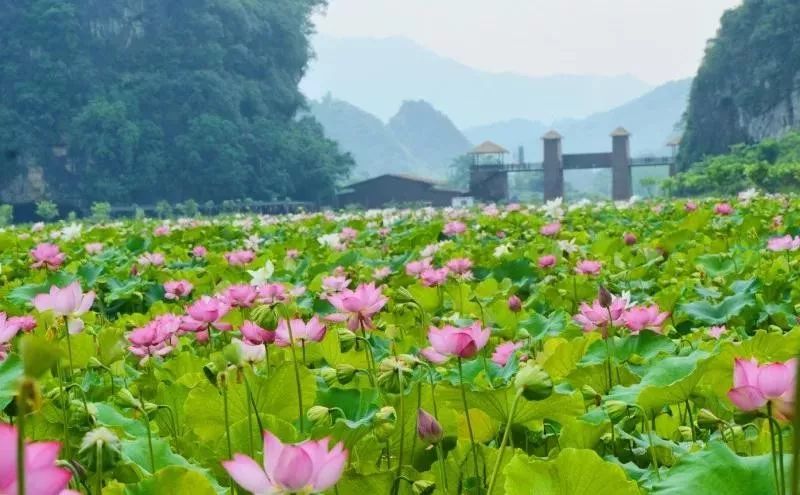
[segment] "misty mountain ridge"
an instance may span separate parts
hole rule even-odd
[[[594,114],[584,119],[561,120],[548,125],[542,122],[523,119],[515,119],[464,129],[464,134],[473,142],[492,140],[516,154],[518,146],[524,146],[527,161],[537,161],[542,159],[541,136],[551,129],[557,130],[563,137],[563,148],[565,153],[583,153],[610,150],[611,142],[608,134],[617,127],[622,126],[632,133],[631,152],[634,156],[649,155],[668,155],[671,151],[667,145],[668,141],[680,132],[676,129],[686,108],[692,83],[691,78],[667,83],[642,96],[611,110]]]
[[[406,101],[388,123],[358,107],[328,95],[320,101],[310,102],[310,111],[323,126],[327,137],[339,142],[342,149],[351,153],[358,164],[352,176],[356,180],[388,173],[409,173],[438,178],[446,176],[453,159],[468,151],[474,145],[490,139],[511,151],[513,159],[518,158],[518,146],[524,146],[525,161],[540,161],[542,157],[541,136],[551,129],[557,129],[564,137],[564,153],[600,152],[610,150],[611,144],[609,133],[621,124],[632,133],[631,151],[634,156],[649,155],[665,155],[671,152],[665,144],[677,133],[675,129],[685,109],[692,80],[687,79],[668,83],[642,96],[606,112],[601,112],[580,120],[563,120],[551,124],[523,119],[512,119],[459,131],[447,116],[429,103],[422,101]]]
[[[387,124],[377,117],[349,103],[327,95],[321,101],[310,101],[309,111],[322,124],[326,136],[338,142],[342,150],[352,154],[357,165],[351,177],[354,181],[389,173],[405,173],[440,179],[445,178],[453,158],[464,154],[472,148],[472,144],[456,127],[449,118],[425,101],[405,101]]]
[[[549,122],[571,118],[581,118],[617,107],[651,90],[652,86],[632,76],[560,75],[534,77],[510,73],[495,73],[473,68],[433,52],[408,39],[400,37],[380,38],[338,38],[317,34],[313,40],[316,56],[301,84],[301,90],[311,99],[320,99],[330,92],[337,98],[348,102],[386,121],[393,116],[401,102],[409,100],[423,100],[431,103],[460,127],[465,128],[516,118]]]

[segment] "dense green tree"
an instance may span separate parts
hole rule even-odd
[[[666,181],[666,187],[678,195],[732,195],[750,188],[756,188],[769,192],[793,192],[800,189],[800,133],[791,133],[779,140],[767,139],[755,145],[735,145],[729,154],[711,156],[697,163],[689,170]]]
[[[325,0],[49,0],[0,0],[0,146],[2,165],[0,179],[12,178],[33,163],[43,167],[50,194],[59,200],[84,205],[97,201],[152,203],[164,199],[175,202],[188,199],[221,201],[249,196],[258,199],[290,196],[297,199],[326,201],[332,196],[336,182],[347,176],[353,160],[339,151],[312,120],[295,118],[306,103],[297,86],[305,72],[310,55],[311,13],[324,6]]]
[[[704,156],[727,153],[732,145],[743,143],[753,143],[767,137],[774,137],[786,131],[787,127],[800,125],[800,87],[800,3],[796,0],[745,0],[742,5],[725,13],[717,37],[709,42],[702,65],[693,83],[686,119],[686,131],[681,148],[680,158],[684,167],[701,160]]]

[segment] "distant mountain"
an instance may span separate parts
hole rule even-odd
[[[410,150],[412,154],[425,164],[427,169],[438,174],[444,174],[454,158],[467,153],[473,147],[469,140],[464,136],[447,116],[438,111],[425,101],[405,101],[398,112],[388,123],[388,127],[398,139],[402,143]]]
[[[387,128],[381,120],[355,106],[343,101],[327,97],[320,101],[310,102],[310,111],[323,126],[327,137],[338,142],[342,150],[350,152],[356,161],[356,168],[353,172],[351,178],[362,179],[386,173],[414,173],[423,168],[421,162],[396,138],[391,129]]]
[[[480,71],[436,54],[405,38],[334,38],[318,34],[313,41],[317,59],[312,61],[309,72],[301,83],[301,89],[309,98],[318,99],[330,92],[337,98],[347,101],[384,120],[388,120],[402,101],[422,99],[429,102],[446,114],[461,128],[514,118],[522,118],[547,122],[568,118],[580,118],[616,107],[651,90],[651,86],[629,75],[612,77],[577,75],[561,75],[542,77],[531,77],[507,73],[492,73]]]
[[[631,151],[633,155],[664,154],[669,152],[666,143],[675,135],[675,126],[679,123],[686,108],[692,81],[687,79],[667,83],[642,96],[609,111],[595,114],[584,119],[559,121],[549,125],[523,119],[519,119],[466,129],[464,133],[472,142],[481,142],[488,139],[516,152],[518,145],[524,145],[527,160],[540,160],[542,154],[540,137],[549,129],[555,129],[564,136],[563,147],[565,153],[599,152],[610,149],[611,143],[609,133],[618,126],[626,127],[632,134]]]
[[[449,118],[425,101],[405,101],[386,125],[380,119],[349,103],[326,96],[320,101],[311,101],[309,110],[323,126],[326,136],[338,142],[341,149],[352,154],[358,164],[351,178],[361,179],[387,173],[411,173],[433,178],[445,178],[453,159],[469,151],[472,145],[456,127]]]

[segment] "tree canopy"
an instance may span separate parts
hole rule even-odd
[[[31,166],[41,167],[51,198],[85,205],[96,200],[117,203],[194,200],[203,201],[251,197],[260,199],[283,198],[323,201],[333,196],[335,183],[349,173],[353,160],[325,137],[320,126],[311,117],[296,117],[305,102],[297,87],[306,70],[310,54],[308,37],[312,32],[311,13],[325,5],[325,0],[47,0],[0,0],[0,158],[2,179],[9,180]]]

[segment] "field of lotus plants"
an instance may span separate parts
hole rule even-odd
[[[728,200],[485,206],[469,210],[427,209],[80,223],[20,225],[0,232],[0,495],[122,494],[436,494],[589,495],[677,494],[776,495],[794,494],[795,357],[800,349],[800,256],[800,200],[749,192]]]

